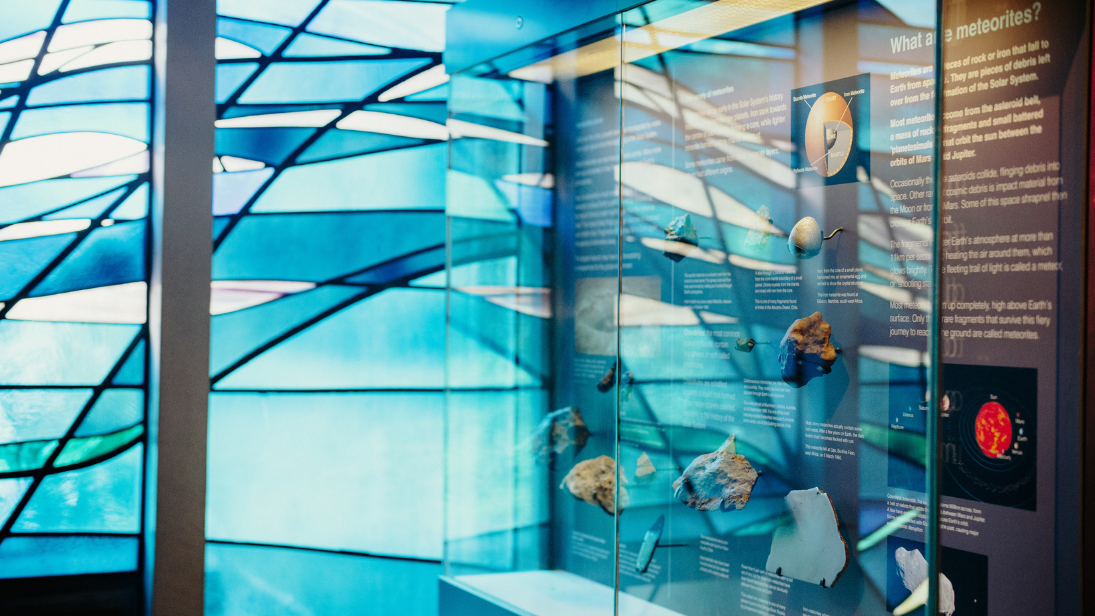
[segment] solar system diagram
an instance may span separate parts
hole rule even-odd
[[[944,370],[944,395],[940,405],[940,425],[943,466],[941,489],[944,495],[1026,510],[1035,510],[1037,463],[1036,437],[1037,373],[1036,369],[959,365],[945,365]]]
[[[860,144],[870,144],[870,75],[863,74],[792,90],[792,138],[796,147],[793,166],[801,187],[820,186],[859,182],[859,169],[870,175],[870,152],[860,150]]]

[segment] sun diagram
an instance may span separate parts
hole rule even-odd
[[[1005,452],[1011,444],[1012,436],[1012,424],[1008,412],[999,402],[987,402],[981,408],[977,415],[975,422],[975,437],[980,449],[987,457],[996,458]]]

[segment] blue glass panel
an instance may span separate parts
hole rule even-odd
[[[205,616],[233,616],[243,614],[261,614],[267,616],[289,616],[301,613],[297,606],[306,606],[309,616],[343,616],[349,614],[367,614],[371,616],[435,616],[438,612],[438,577],[443,572],[439,564],[313,552],[289,549],[211,544],[206,549]]]
[[[12,132],[11,139],[19,139],[32,136],[63,132],[89,131],[116,134],[133,138],[147,143],[149,139],[149,105],[145,103],[116,103],[88,105],[66,106],[27,110],[22,113]]]
[[[319,57],[373,55],[385,55],[391,53],[391,49],[304,33],[297,36],[286,50],[283,55],[287,57]]]
[[[273,53],[277,48],[290,34],[291,30],[287,28],[265,24],[243,22],[230,19],[219,18],[217,22],[217,30],[218,36],[238,41],[260,50],[267,55]]]
[[[108,389],[103,392],[87,416],[83,420],[75,433],[77,437],[100,435],[118,431],[131,426],[141,421],[144,415],[144,391],[137,389]]]
[[[43,268],[51,262],[77,236],[74,234],[64,234],[55,236],[12,241],[0,242],[0,262],[5,264],[0,271],[0,298],[5,299],[13,297],[35,278]]]
[[[19,97],[18,95],[14,95],[0,100],[0,109],[14,107],[18,103]]]
[[[31,478],[17,478],[13,479],[0,480],[0,525],[6,524],[8,518],[32,482]]]
[[[87,20],[109,18],[151,18],[151,7],[150,2],[130,0],[71,0],[62,18],[64,24]]]
[[[297,163],[305,163],[343,156],[348,156],[424,144],[424,140],[374,133],[347,130],[333,129],[327,131],[318,139],[297,159]]]
[[[216,67],[216,89],[215,96],[217,104],[226,102],[258,67],[258,63],[241,63],[237,64],[221,64]]]
[[[32,291],[31,296],[42,296],[76,290],[146,280],[145,256],[146,226],[145,221],[133,221],[96,229],[89,234],[50,275]]]
[[[96,219],[120,197],[125,191],[124,187],[96,198],[89,200],[77,205],[43,217],[44,220],[68,219],[85,218]]]
[[[144,384],[145,350],[145,341],[141,340],[137,345],[113,379],[112,383],[116,385],[140,385]]]
[[[48,180],[10,187],[0,188],[0,224],[6,224],[38,216],[66,205],[74,203],[113,189],[135,179],[135,175],[100,178],[66,179]]]
[[[234,156],[252,160],[258,160],[273,165],[280,165],[293,152],[315,133],[315,128],[223,128],[216,130],[216,154]],[[254,113],[253,109],[248,113]]]
[[[269,168],[259,170],[240,172],[215,174],[213,180],[213,215],[228,215],[237,213],[259,189],[273,174],[274,170]]]
[[[445,203],[445,175],[447,144],[438,144],[294,167],[283,172],[261,196],[252,208],[253,212],[330,211],[386,209],[443,208]]]
[[[218,14],[230,17],[236,17],[258,21],[263,21],[292,26],[298,26],[312,11],[320,0],[218,0],[217,5]]]
[[[504,83],[496,80],[480,78],[460,77],[460,86],[450,100],[452,113],[468,113],[477,115],[522,122],[526,119],[524,111],[516,101],[520,94],[519,83],[515,82]]]
[[[133,220],[143,218],[148,215],[149,191],[149,183],[145,182],[140,185],[120,206],[111,213],[111,218],[119,220]]]
[[[295,103],[349,101],[360,100],[404,75],[431,63],[426,59],[406,59],[402,60],[368,61],[275,63],[266,68],[263,72],[239,99],[240,103]]]
[[[0,391],[0,443],[8,443],[37,440],[57,439],[65,434],[90,398],[92,391],[88,389],[73,389],[67,390],[47,389],[43,390],[29,389],[27,390],[8,390]]]
[[[409,212],[405,213],[376,213],[305,215],[270,215],[245,217],[230,233],[213,256],[213,279],[296,280],[322,282],[343,275],[347,275],[403,254],[442,244],[444,240],[444,217],[442,212]]]
[[[61,78],[34,88],[28,98],[28,105],[34,106],[59,103],[138,99],[147,99],[150,94],[150,66],[131,66],[106,69]]]
[[[4,19],[0,21],[0,41],[46,28],[50,26],[61,2],[60,0],[35,0],[37,1],[20,3],[17,11],[6,7]]]
[[[85,531],[90,532],[137,532],[140,528],[139,520],[141,471],[143,463],[143,445],[138,444],[110,460],[86,468],[47,476],[39,486],[13,528],[15,532]]]
[[[444,101],[448,100],[450,93],[448,84],[445,84],[405,97],[404,100],[409,101]]]
[[[230,118],[248,116],[259,114],[264,114],[331,109],[342,109],[342,105],[336,104],[317,104],[305,105],[245,105],[231,106],[223,112],[221,118]],[[313,129],[300,129],[303,130],[315,130]]]
[[[445,266],[445,249],[441,247],[436,249],[413,255],[375,267],[360,275],[350,278],[348,282],[358,284],[386,284],[402,279],[414,279]]]
[[[227,226],[230,221],[230,217],[224,216],[226,217],[218,217],[214,218],[213,225],[213,239],[215,240],[219,237],[221,233]]]
[[[7,537],[0,546],[0,578],[16,578],[133,571],[137,568],[139,543],[136,537],[75,536],[67,537],[15,537]]]
[[[206,534],[209,539],[285,544],[424,558],[441,557],[442,428],[443,392],[422,393],[235,394],[215,393],[210,396]],[[402,487],[413,486],[413,497]]]
[[[327,285],[310,291],[293,295],[252,308],[212,317],[210,357],[211,375],[216,375],[247,354],[277,336],[361,292],[362,288]]]
[[[378,387],[387,388],[443,388],[443,357],[436,350],[444,348],[444,294],[430,289],[392,289],[359,302],[265,352],[221,381],[217,389],[325,389]]]
[[[0,134],[6,129],[7,124],[10,120],[11,112],[0,112]]]
[[[392,47],[438,52],[444,51],[445,37],[445,13],[449,7],[443,4],[400,2],[364,2],[352,0],[331,0],[306,28],[312,32]]]
[[[20,321],[0,320],[0,382],[11,385],[98,385],[103,381],[140,329],[139,325],[117,325]]]
[[[365,110],[402,115],[424,119],[441,124],[445,124],[447,119],[447,109],[445,104],[437,104],[419,103],[415,104],[407,103],[380,103],[365,106]]]
[[[512,206],[516,208],[522,220],[528,224],[543,227],[550,227],[552,223],[552,203],[553,193],[549,190],[532,186],[527,186],[498,180],[494,184],[506,198]]]

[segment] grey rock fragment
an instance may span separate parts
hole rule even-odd
[[[705,511],[716,510],[728,511],[745,508],[759,474],[744,456],[736,453],[735,436],[731,434],[717,451],[696,457],[673,484],[675,498],[694,509]]]

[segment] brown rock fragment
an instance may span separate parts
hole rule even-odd
[[[828,374],[837,357],[837,350],[830,341],[831,328],[818,311],[809,316],[794,321],[785,334],[780,344],[779,358],[783,380],[794,387],[801,387],[817,376]]]
[[[603,455],[597,458],[580,462],[573,467],[565,477],[560,488],[565,487],[576,498],[590,504],[599,506],[611,516],[614,512],[614,500],[616,467],[615,462],[611,457]],[[621,484],[620,489],[620,501],[618,509],[622,511],[628,504],[628,496],[625,488]]]

